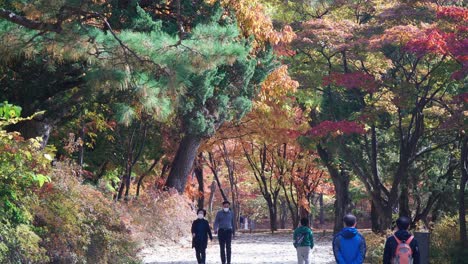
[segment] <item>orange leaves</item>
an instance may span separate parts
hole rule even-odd
[[[442,6],[437,8],[437,18],[442,18],[451,20],[457,22],[468,21],[468,9],[463,7],[449,6]]]
[[[277,45],[283,42],[288,43],[292,41],[295,36],[295,34],[291,28],[292,27],[286,26],[280,31],[275,30],[270,17],[266,13],[264,6],[257,0],[221,0],[222,4],[230,8],[234,9],[237,17],[239,26],[246,37],[254,36],[255,40],[254,47],[262,47],[267,43],[273,45]],[[207,0],[208,3],[213,3],[213,0]]]
[[[288,66],[284,65],[278,68],[268,76],[262,85],[262,88],[260,94],[260,98],[259,96],[261,102],[272,102],[279,103],[285,97],[289,94],[295,92],[299,85],[299,83],[290,77],[288,71]]]

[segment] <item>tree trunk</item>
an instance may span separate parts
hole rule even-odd
[[[332,158],[326,149],[321,146],[322,145],[318,143],[317,148],[319,156],[326,166],[331,177],[335,190],[335,195],[334,234],[338,233],[343,227],[343,218],[345,214],[346,214],[350,204],[349,185],[349,177],[347,173],[342,168],[340,173],[340,171],[336,164],[334,164]]]
[[[382,205],[380,201],[371,200],[371,215],[372,227],[372,231],[376,233],[385,233],[385,231],[391,227],[392,221],[392,209],[384,205]]]
[[[277,226],[277,206],[274,202],[271,201],[267,202],[267,203],[269,211],[270,223],[270,229],[272,233],[278,229]]]
[[[349,186],[349,182],[350,182],[348,173],[342,169],[338,177],[332,177],[332,180],[335,187],[335,214],[334,233],[339,232],[343,227],[343,218],[348,212],[349,207],[350,203]]]
[[[411,211],[409,207],[409,182],[407,177],[406,177],[402,179],[400,187],[401,191],[399,199],[399,216],[405,216],[410,218],[411,219],[412,218],[411,213]]]
[[[196,177],[198,183],[198,187],[199,195],[197,203],[198,208],[200,209],[204,208],[204,199],[205,201],[204,192],[204,179],[203,170],[202,157],[202,153],[200,153],[198,158],[195,164],[194,169],[194,173]]]
[[[297,203],[294,200],[292,189],[293,185],[294,185],[292,181],[288,181],[290,190],[290,196],[288,193],[285,182],[284,181],[282,185],[281,186],[283,190],[285,199],[286,199],[286,203],[289,209],[291,216],[293,227],[293,229],[297,228],[299,224],[299,220]]]
[[[160,158],[156,158],[158,159],[155,159],[150,167],[146,172],[141,175],[138,181],[137,186],[136,197],[139,197],[140,193],[140,191],[143,180],[147,175],[151,173],[151,172],[157,164],[159,162]]]
[[[466,222],[466,213],[465,196],[465,192],[466,186],[468,179],[468,136],[465,135],[462,140],[461,153],[461,177],[460,182],[459,205],[459,211],[460,233],[460,239],[462,246],[466,249],[468,245],[467,233]]]
[[[324,210],[324,206],[323,193],[320,193],[319,202],[320,210],[320,214],[319,219],[321,227],[323,225],[325,221]]]
[[[83,167],[84,161],[84,156],[85,138],[85,126],[84,121],[81,125],[80,137],[82,142],[82,143],[79,150],[79,162],[80,172],[80,176],[82,176]]]
[[[5,127],[5,130],[9,132],[16,131],[20,132],[22,137],[26,139],[34,138],[38,137],[42,138],[40,150],[44,149],[48,142],[50,135],[51,130],[53,125],[50,120],[45,119],[41,121],[33,119],[31,120],[25,120]]]
[[[216,183],[214,180],[210,186],[210,190],[209,205],[209,210],[210,214],[211,214],[213,210],[213,206],[214,196],[216,189]]]
[[[285,229],[286,228],[287,214],[288,209],[286,201],[280,199],[280,227],[281,229]]]
[[[202,140],[200,137],[194,135],[186,134],[182,140],[180,144],[175,157],[172,163],[171,169],[167,180],[165,184],[166,188],[175,188],[179,193],[183,193],[185,189],[187,178],[193,165],[193,163],[197,153]]]

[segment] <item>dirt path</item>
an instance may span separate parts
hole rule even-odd
[[[292,264],[297,263],[296,252],[292,244],[292,233],[286,233],[273,234],[268,233],[257,233],[253,234],[241,234],[236,237],[232,244],[232,264],[258,264],[262,263],[277,264]],[[155,245],[142,251],[141,254],[144,263],[153,264],[196,264],[195,254],[188,241],[182,241],[180,245]],[[331,247],[331,236],[314,235],[315,245],[311,257],[311,263],[324,264],[328,264],[335,263]],[[207,264],[220,263],[219,250],[219,245],[215,237],[208,247],[207,252]]]

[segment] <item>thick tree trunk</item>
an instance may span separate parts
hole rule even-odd
[[[332,179],[333,183],[335,187],[335,214],[334,233],[339,232],[343,227],[343,218],[348,211],[351,201],[349,193],[349,182],[350,182],[348,173],[342,169],[337,178],[336,174]]]
[[[171,169],[167,180],[165,184],[166,188],[175,188],[179,193],[183,193],[185,189],[187,178],[193,165],[194,160],[196,156],[200,145],[202,140],[200,137],[194,135],[186,134],[180,144],[175,157],[172,163]]]
[[[22,137],[26,139],[34,138],[38,137],[42,138],[41,149],[44,149],[48,142],[48,141],[52,127],[49,120],[38,121],[34,119],[32,120],[28,120],[22,121],[8,126],[4,129],[10,132],[12,131],[16,131],[20,132]]]
[[[411,219],[412,218],[411,213],[411,211],[409,207],[409,184],[407,176],[406,178],[402,179],[400,187],[401,189],[399,200],[399,216],[405,216],[410,218]]]
[[[335,189],[335,196],[334,233],[338,233],[343,227],[343,218],[347,211],[351,202],[349,192],[349,182],[350,180],[348,175],[343,169],[339,169],[336,164],[334,164],[332,159],[326,149],[325,149],[319,144],[317,147],[318,153],[321,159],[325,164],[332,179],[333,184]]]
[[[468,136],[464,136],[462,140],[461,153],[461,177],[460,182],[459,205],[459,211],[460,233],[460,239],[462,246],[466,249],[468,245],[467,233],[466,222],[466,213],[465,196],[465,192],[466,186],[468,179]]]
[[[373,232],[378,233],[385,233],[385,231],[391,227],[392,221],[392,210],[384,205],[379,201],[372,200],[371,203],[371,216],[372,228]]]
[[[277,226],[277,205],[274,203],[270,201],[271,202],[267,202],[268,207],[269,211],[270,223],[270,229],[272,233],[278,229]]]

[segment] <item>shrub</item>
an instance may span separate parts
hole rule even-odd
[[[127,213],[127,218],[135,229],[138,239],[150,244],[154,242],[155,238],[161,241],[174,242],[179,242],[182,238],[189,239],[190,235],[190,230],[192,222],[196,217],[194,209],[189,206],[190,203],[184,195],[180,195],[175,192],[174,193],[156,190],[148,188],[146,192],[139,197],[138,200],[133,200],[121,205]]]
[[[378,263],[382,263],[385,243],[387,236],[387,235],[380,234],[376,234],[371,232],[367,233],[363,233],[366,240],[367,250],[367,252],[365,262],[368,263],[376,264]]]
[[[136,246],[128,229],[121,220],[118,206],[106,198],[92,186],[81,184],[73,168],[59,163],[52,175],[52,183],[47,184],[40,194],[40,204],[34,208],[35,214],[35,224],[42,229],[43,244],[51,260],[55,263],[127,263],[136,262]]]
[[[21,108],[12,105],[5,102],[0,104],[0,217],[0,263],[40,263],[48,261],[45,251],[40,245],[41,239],[35,231],[35,229],[32,225],[32,218],[31,207],[38,202],[35,191],[50,179],[45,175],[49,172],[48,160],[42,151],[39,150],[40,142],[34,139],[28,140],[23,139],[19,133],[15,132],[8,132],[2,129],[6,126],[24,119],[19,117]]]
[[[27,224],[21,224],[14,226],[8,223],[2,223],[2,227],[0,230],[0,263],[44,263],[48,261],[46,254],[46,250],[40,246],[41,238],[32,230],[32,226]]]
[[[430,257],[431,263],[454,263],[452,264],[467,263],[468,261],[468,250],[464,249],[460,244],[459,231],[458,233],[459,227],[458,216],[457,215],[453,216],[445,216],[438,222],[434,225],[433,230],[431,234],[430,251]]]

